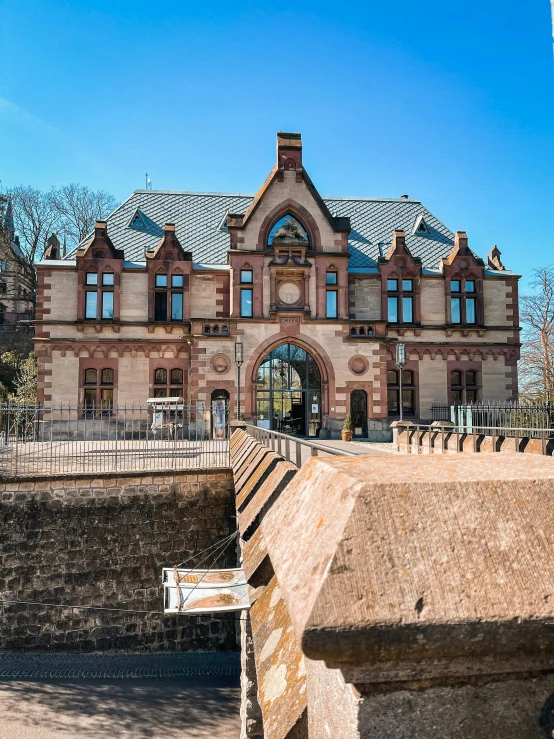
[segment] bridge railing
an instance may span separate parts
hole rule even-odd
[[[547,456],[552,456],[554,451],[554,430],[550,428],[532,429],[521,427],[462,425],[456,426],[447,422],[435,422],[431,424],[419,424],[408,422],[393,422],[393,442],[398,452],[425,454],[500,452],[525,453],[541,454]]]
[[[358,456],[357,454],[346,450],[336,448],[319,443],[278,432],[262,428],[251,424],[247,424],[247,431],[258,441],[282,456],[288,461],[300,468],[310,457],[327,456]]]

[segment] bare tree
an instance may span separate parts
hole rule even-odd
[[[31,265],[42,258],[47,237],[55,230],[61,218],[55,206],[51,195],[29,186],[16,186],[8,192],[13,204],[14,221],[16,230],[20,237],[20,246],[27,263]]]
[[[60,225],[70,240],[70,245],[75,246],[83,240],[92,230],[96,220],[105,219],[117,206],[117,202],[112,195],[102,190],[94,191],[77,183],[72,183],[59,188],[52,188],[50,195],[54,207],[59,217]]]
[[[530,286],[535,292],[530,295],[522,296],[520,302],[520,317],[523,325],[522,342],[522,357],[520,365],[520,381],[522,393],[535,397],[541,397],[547,401],[553,400],[554,380],[554,265],[534,270]]]

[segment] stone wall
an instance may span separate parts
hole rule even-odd
[[[232,649],[236,647],[235,615],[163,617],[162,567],[176,565],[234,532],[236,524],[231,471],[193,470],[176,474],[108,476],[101,477],[49,478],[1,483],[0,488],[2,498],[0,524],[0,598],[70,605],[93,605],[108,608],[128,609],[131,613],[47,607],[12,603],[0,609],[0,650],[100,651],[104,650],[153,651]],[[219,564],[236,566],[236,547],[232,543]]]

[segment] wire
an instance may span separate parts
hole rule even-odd
[[[184,563],[196,558],[202,554],[211,550],[216,549],[223,543],[237,536],[238,530],[218,542],[203,550],[202,550],[195,555],[189,557],[180,563],[174,566],[181,567]],[[192,569],[197,569],[198,565],[197,566]],[[200,562],[204,562],[207,557],[205,559]]]
[[[183,606],[191,596],[195,590],[210,571],[213,566],[217,560],[226,550],[231,543],[230,539],[224,547],[223,550],[215,554],[215,557],[212,564],[204,574],[200,577],[198,581],[187,596],[183,602]],[[179,580],[176,584],[177,588],[177,593],[179,605],[179,611],[181,611],[181,604],[180,597],[181,599],[180,585]]]

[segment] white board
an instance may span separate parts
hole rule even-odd
[[[192,615],[209,613],[238,611],[249,608],[248,585],[245,578],[243,570],[239,568],[202,570],[198,569],[177,569],[179,584],[177,588],[174,568],[163,568],[164,597],[164,612],[174,614],[182,613]]]

